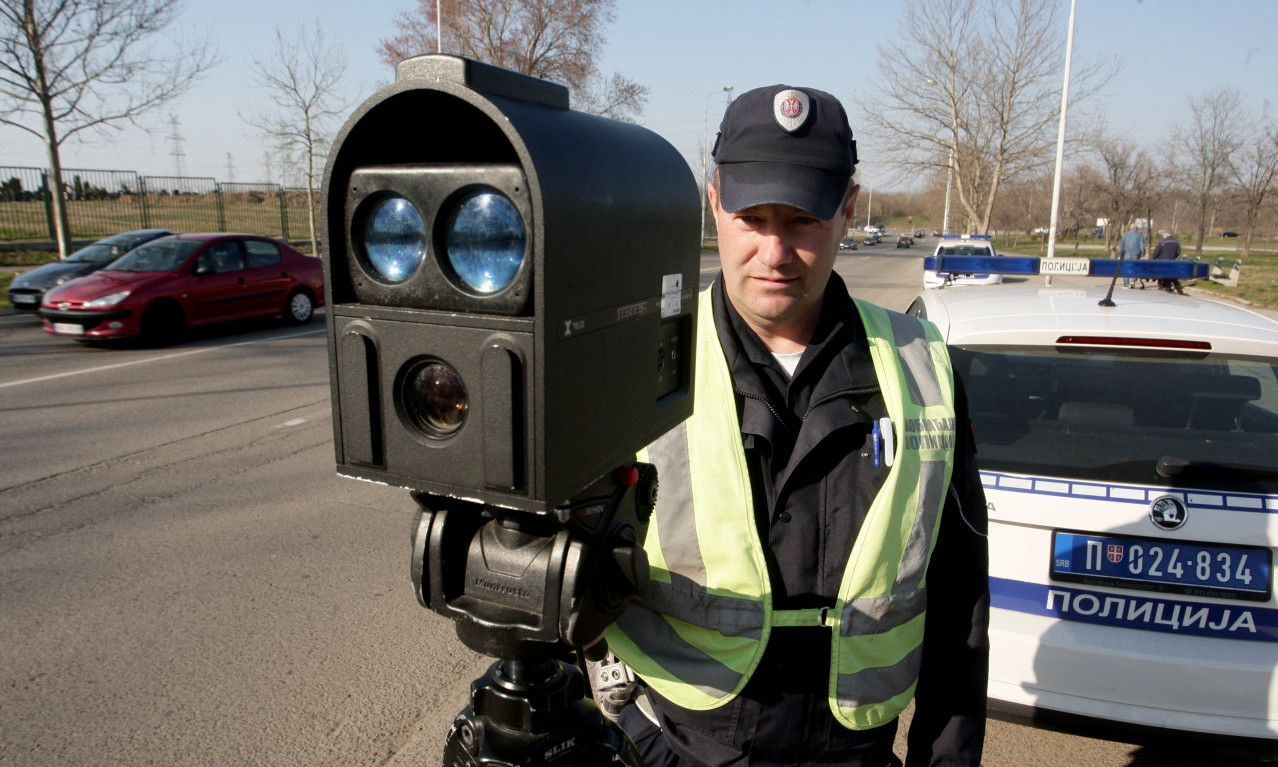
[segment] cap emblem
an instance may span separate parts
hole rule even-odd
[[[788,89],[778,92],[774,98],[774,117],[782,129],[792,133],[804,125],[810,114],[809,98],[807,94],[797,89]]]

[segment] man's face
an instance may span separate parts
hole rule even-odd
[[[722,210],[716,184],[710,184],[708,191],[718,230],[718,244],[726,291],[738,313],[773,352],[795,351],[807,344],[819,318],[822,298],[856,198],[855,190],[831,220],[821,220],[803,210],[786,205],[766,204],[731,213]]]

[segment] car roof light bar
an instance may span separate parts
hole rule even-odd
[[[939,237],[946,239],[975,239],[990,240],[992,235],[956,234],[943,234]]]
[[[1015,256],[943,256],[934,255],[924,258],[924,270],[962,274],[983,273],[993,274],[1082,276],[1113,277],[1117,269],[1118,276],[1146,279],[1202,279],[1208,277],[1209,263],[1191,260],[1123,260],[1120,268],[1118,259],[1101,259],[1060,257],[1046,258]]]
[[[1209,351],[1213,348],[1209,342],[1171,339],[1116,337],[1084,336],[1063,336],[1057,339],[1056,344],[1063,345],[1122,346],[1167,349],[1180,349],[1200,351]]]

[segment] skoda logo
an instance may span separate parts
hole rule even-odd
[[[1150,517],[1156,526],[1164,530],[1175,530],[1183,526],[1187,518],[1187,512],[1185,506],[1177,496],[1165,495],[1154,500],[1150,507]]]

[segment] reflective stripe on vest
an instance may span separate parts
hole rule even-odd
[[[765,558],[755,525],[751,491],[730,373],[717,337],[709,289],[700,298],[693,416],[649,446],[640,458],[657,465],[660,493],[645,541],[653,581],[645,598],[629,607],[608,634],[609,646],[660,694],[680,706],[696,710],[715,708],[738,695],[760,660],[772,626],[826,625],[838,634],[831,644],[830,705],[836,717],[848,728],[864,729],[882,725],[898,715],[912,696],[919,669],[926,603],[925,575],[951,471],[954,436],[953,380],[945,347],[933,325],[862,302],[854,301],[869,338],[872,360],[896,436],[894,461],[852,548],[834,608],[793,611],[773,610]]]

